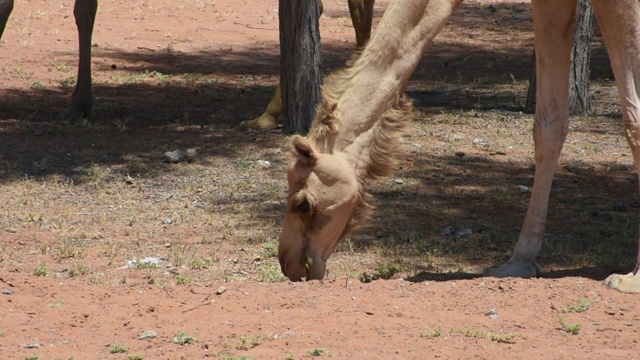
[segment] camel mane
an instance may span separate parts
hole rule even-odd
[[[390,175],[396,162],[395,156],[398,152],[398,143],[408,124],[412,123],[414,116],[412,100],[405,94],[403,89],[399,89],[396,93],[389,108],[383,112],[378,121],[373,122],[373,126],[360,134],[354,141],[368,141],[368,153],[358,159],[357,167],[365,171],[358,171],[359,192],[357,208],[342,235],[343,236],[364,221],[369,218],[374,208],[372,204],[372,196],[366,191],[365,184],[370,179],[377,179]],[[325,78],[322,88],[322,98],[316,109],[316,115],[310,129],[308,137],[314,140],[316,144],[326,143],[328,138],[339,136],[343,122],[337,109],[337,105],[340,99],[351,87],[353,77],[366,65],[366,61],[358,61],[360,54],[356,54],[348,64],[346,69],[336,71]]]

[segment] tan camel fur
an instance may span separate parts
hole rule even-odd
[[[403,94],[408,80],[423,54],[462,0],[395,0],[387,9],[374,35],[352,67],[328,77],[323,87],[323,97],[308,137],[294,136],[291,140],[291,157],[287,171],[289,186],[286,212],[280,239],[278,255],[283,273],[291,280],[323,279],[327,261],[339,240],[366,215],[368,205],[365,184],[368,180],[388,173],[394,151],[394,143],[403,127],[411,121],[410,106]],[[537,101],[533,133],[535,145],[535,178],[528,210],[511,259],[500,267],[489,271],[487,275],[502,277],[534,277],[542,271],[536,261],[541,246],[551,185],[557,161],[568,131],[569,116],[568,99],[570,55],[576,0],[533,0],[537,77]],[[640,79],[640,7],[637,0],[592,0],[593,8],[607,47],[620,96],[625,134],[634,156],[636,169],[640,171],[640,100],[635,79]],[[640,293],[640,273],[638,264],[631,273],[624,275],[613,274],[604,281],[607,286],[626,292]]]
[[[370,38],[373,15],[373,9],[375,0],[348,0],[348,4],[353,26],[356,34],[356,42],[358,49],[362,49]],[[260,116],[252,120],[243,121],[239,126],[242,129],[274,129],[278,127],[278,120],[282,112],[282,99],[280,82],[278,82],[275,94],[269,103],[264,113]],[[323,4],[320,0],[320,13],[323,13]]]
[[[85,118],[90,117],[93,98],[92,92],[91,75],[91,41],[94,23],[98,5],[97,0],[76,0],[74,7],[74,15],[78,31],[79,39],[79,62],[77,79],[77,83],[72,96],[72,101],[67,115],[73,118]],[[1,38],[14,5],[14,0],[0,0],[0,38]]]

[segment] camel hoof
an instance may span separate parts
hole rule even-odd
[[[613,274],[608,277],[604,280],[604,285],[610,288],[615,289],[622,292],[629,293],[640,293],[640,271],[635,275],[631,273],[625,275],[619,274]]]
[[[511,277],[530,278],[539,276],[542,272],[542,270],[538,264],[535,261],[529,262],[511,259],[507,263],[497,268],[489,269],[485,272],[485,276],[502,278]]]
[[[274,129],[278,128],[278,124],[276,118],[268,115],[264,115],[260,117],[253,120],[247,121],[242,121],[239,126],[239,128],[244,130],[248,129],[259,130],[267,130]]]

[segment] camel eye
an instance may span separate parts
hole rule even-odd
[[[311,207],[307,199],[304,199],[302,202],[297,205],[297,209],[301,212],[304,213],[308,213],[311,211]]]

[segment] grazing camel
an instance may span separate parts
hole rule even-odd
[[[68,111],[68,116],[75,118],[86,118],[90,117],[93,98],[92,92],[91,75],[91,41],[96,14],[98,5],[97,0],[76,0],[74,7],[74,15],[78,31],[79,39],[79,63],[76,87],[73,93],[71,105]],[[0,40],[14,5],[14,0],[0,0]]]
[[[326,263],[339,240],[366,215],[369,206],[365,185],[367,180],[389,174],[397,139],[403,127],[411,121],[411,104],[403,94],[408,81],[421,57],[462,0],[395,0],[387,9],[376,31],[361,55],[350,68],[331,75],[325,80],[322,99],[308,137],[293,136],[291,140],[291,157],[287,168],[288,188],[287,207],[279,244],[278,255],[283,273],[291,280],[321,279],[325,276]],[[552,178],[568,129],[569,117],[568,102],[570,55],[576,0],[533,0],[537,77],[537,100],[533,132],[535,147],[535,178],[527,213],[512,256],[505,265],[488,272],[491,277],[534,277],[542,272],[535,259],[541,248]],[[625,135],[633,153],[636,170],[640,170],[640,101],[637,82],[640,77],[640,6],[637,0],[592,0],[593,8],[603,35],[619,91]],[[604,281],[606,285],[624,292],[640,293],[640,247],[637,265],[631,273],[625,275],[613,274]]]
[[[362,49],[370,38],[373,15],[373,9],[375,0],[348,0],[348,4],[353,26],[356,34],[356,43],[358,49]],[[282,113],[282,102],[281,85],[279,81],[278,83],[275,94],[268,104],[266,109],[262,115],[252,120],[243,121],[239,126],[242,129],[274,129],[278,127],[278,121],[279,117]],[[321,15],[323,11],[323,6],[322,1],[319,2]]]

